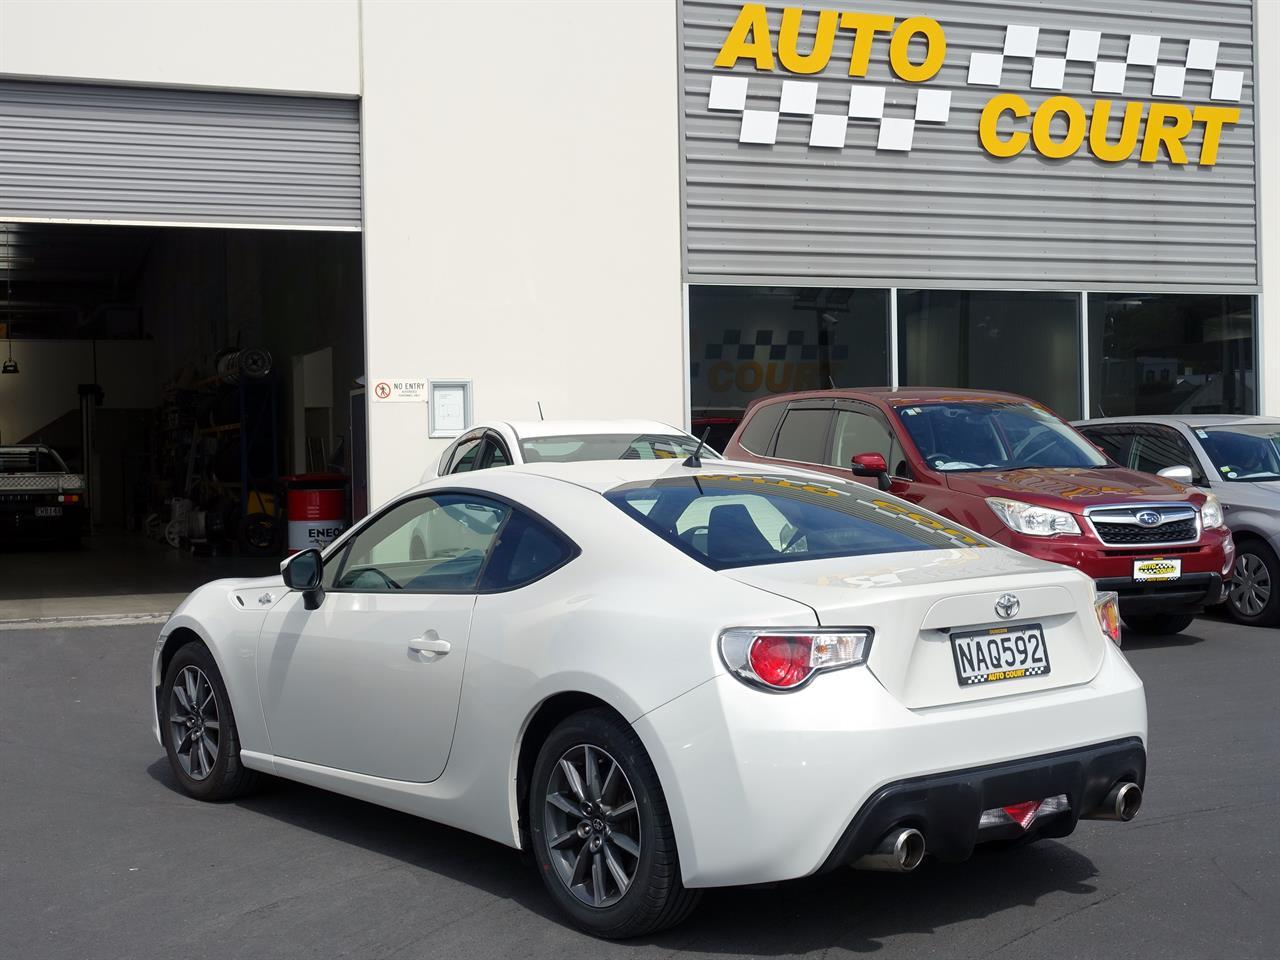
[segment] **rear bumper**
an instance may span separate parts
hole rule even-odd
[[[943,791],[921,810],[940,825],[952,818],[969,822],[941,847],[957,858],[966,855],[984,798],[1011,792],[1010,803],[1067,793],[1091,800],[1094,791],[1090,762],[1075,759],[1056,768],[1052,756],[1066,752],[1083,755],[1121,741],[1146,742],[1146,708],[1142,685],[1118,649],[1109,643],[1100,669],[1090,682],[922,709],[907,709],[863,666],[832,672],[794,694],[776,695],[750,688],[724,674],[637,719],[634,725],[652,759],[664,789],[678,843],[683,880],[689,888],[777,882],[813,874],[834,858],[848,856],[897,810],[879,797],[899,795],[904,785],[972,779],[974,772],[1008,767],[1018,774],[1005,779],[994,773],[981,786]],[[1099,768],[1098,778],[1115,768],[1137,767],[1136,761],[1116,761]],[[856,836],[839,855],[834,852],[853,830]],[[1024,778],[1019,771],[1046,767],[1050,770]],[[1085,787],[1072,777],[1078,765]],[[859,828],[857,818],[875,817]]]
[[[861,807],[821,868],[823,872],[846,866],[873,850],[890,829],[911,825],[923,833],[929,854],[946,861],[967,860],[978,840],[979,819],[983,811],[1002,806],[1066,794],[1070,809],[1032,825],[1031,831],[1039,836],[1060,837],[1071,834],[1083,813],[1097,808],[1113,785],[1122,780],[1145,784],[1146,752],[1139,738],[1128,738],[1099,745],[954,772],[899,781],[881,788]]]
[[[1138,582],[1130,578],[1105,579],[1097,581],[1097,589],[1114,591],[1118,594],[1121,614],[1142,615],[1163,613],[1176,614],[1190,614],[1220,603],[1224,597],[1224,581],[1220,575],[1204,573],[1185,575],[1175,581]]]
[[[62,515],[54,517],[37,517],[32,506],[8,506],[0,504],[0,533],[6,540],[25,541],[50,541],[75,539],[81,535],[84,518],[83,508],[78,505],[69,505],[62,508]]]

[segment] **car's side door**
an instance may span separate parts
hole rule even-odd
[[[477,493],[439,492],[400,500],[365,524],[326,558],[321,603],[307,611],[301,593],[290,592],[268,613],[260,636],[256,668],[262,707],[274,756],[394,780],[427,783],[442,774],[452,742],[471,623],[480,574],[511,508]],[[416,556],[410,542],[420,538],[425,556]]]

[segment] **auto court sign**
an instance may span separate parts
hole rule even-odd
[[[1126,34],[1123,58],[1100,56],[1103,31],[1069,28],[1065,54],[1050,53],[1036,24],[1006,24],[999,52],[969,52],[965,84],[991,92],[980,112],[977,132],[980,148],[993,157],[1008,158],[1030,151],[1052,160],[1089,155],[1112,165],[1130,161],[1211,167],[1216,163],[1221,139],[1239,119],[1243,72],[1219,67],[1217,39]],[[741,114],[740,143],[775,144],[779,115],[810,115],[809,147],[844,149],[851,122],[877,122],[877,149],[909,153],[916,124],[945,124],[950,120],[951,92],[929,87],[949,56],[945,24],[924,15],[904,18],[853,10],[782,8],[776,31],[770,24],[770,10],[765,4],[742,4],[715,57],[707,108]],[[864,82],[850,86],[847,114],[823,113],[816,106],[822,78],[865,78],[874,57],[886,58],[893,78],[916,88],[916,106],[912,117],[885,117],[886,86]],[[777,109],[747,108],[748,81],[754,72],[815,79],[784,79]],[[1082,65],[1092,72],[1092,99],[1082,100],[1062,93],[1068,63]],[[1185,102],[1183,94],[1189,75],[1210,81],[1209,102]],[[1011,65],[1031,65],[1028,90],[1008,89]],[[837,38],[853,39],[848,61],[834,56]]]

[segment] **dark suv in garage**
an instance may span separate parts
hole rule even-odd
[[[1172,480],[1121,468],[1050,410],[1021,396],[983,391],[932,388],[870,389],[800,393],[764,398],[751,406],[723,453],[729,459],[777,463],[858,478],[1032,556],[1077,567],[1096,580],[1099,589],[1118,592],[1122,617],[1134,632],[1175,633],[1185,628],[1203,607],[1221,602],[1224,578],[1232,569],[1233,549],[1217,498]]]

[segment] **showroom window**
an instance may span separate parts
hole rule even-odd
[[[1068,420],[1080,416],[1079,293],[1067,292],[1043,292],[898,290],[899,382],[904,385],[1004,390],[1038,400]]]
[[[1090,395],[1090,417],[1162,414],[1251,413],[1257,412],[1254,297],[1246,295],[1205,295],[1099,293],[1089,295],[1088,310]]]
[[[749,402],[766,395],[832,387],[883,385],[889,382],[889,290],[744,286],[692,286],[689,290],[691,417],[694,432],[700,436],[707,426],[711,427],[710,445],[721,450]]]

